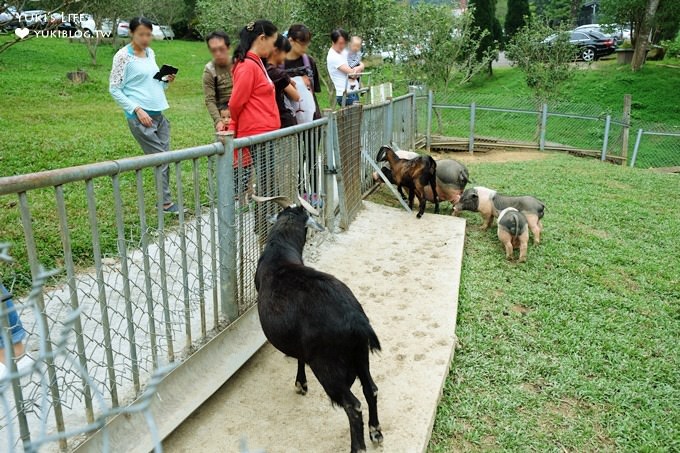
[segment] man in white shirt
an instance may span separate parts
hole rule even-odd
[[[365,67],[363,63],[353,68],[349,67],[345,48],[350,36],[344,29],[336,29],[331,34],[332,45],[328,52],[327,59],[327,68],[335,88],[337,104],[342,104],[343,98],[348,82],[348,76],[363,72]],[[351,105],[359,100],[358,93],[351,93],[346,95],[345,105]]]

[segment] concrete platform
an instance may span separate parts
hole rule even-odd
[[[382,352],[371,357],[372,375],[379,389],[378,406],[384,441],[382,447],[371,446],[365,427],[368,451],[395,452],[423,452],[427,446],[437,405],[454,351],[457,305],[465,226],[465,221],[458,218],[427,214],[421,219],[399,210],[365,202],[365,206],[348,232],[336,235],[321,245],[313,255],[307,258],[307,264],[335,275],[349,286],[362,304],[382,344]],[[309,369],[309,393],[303,397],[294,392],[296,363],[267,344],[250,359],[247,364],[163,442],[166,452],[239,452],[245,442],[250,452],[286,453],[299,452],[341,452],[349,450],[349,426],[344,410],[333,407]],[[352,390],[362,403],[365,424],[369,416],[358,380]],[[201,376],[197,374],[194,386],[201,386]]]

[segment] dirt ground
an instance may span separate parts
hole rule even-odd
[[[421,220],[400,210],[366,202],[364,208],[348,232],[333,236],[320,246],[313,256],[306,258],[307,264],[335,275],[349,286],[362,304],[382,344],[382,352],[371,356],[372,375],[379,389],[378,404],[380,420],[385,439],[382,447],[371,446],[365,427],[368,451],[395,452],[423,452],[427,446],[437,405],[454,349],[458,292],[465,225],[464,219],[426,214]],[[267,344],[244,367],[163,442],[167,452],[236,452],[241,451],[277,453],[302,452],[340,452],[349,450],[349,426],[344,410],[332,406],[309,369],[309,393],[303,397],[294,392],[296,363]],[[352,390],[362,403],[365,425],[367,421],[367,407],[358,381]],[[200,376],[196,376],[196,385],[200,385]]]
[[[475,162],[488,162],[501,163],[523,161],[545,159],[550,153],[530,150],[516,150],[511,151],[498,149],[499,150],[492,150],[476,151],[472,154],[464,151],[434,151],[430,154],[436,159],[454,159],[464,163]]]

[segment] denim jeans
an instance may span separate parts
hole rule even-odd
[[[0,300],[5,303],[0,304],[0,316],[8,316],[8,323],[10,330],[11,342],[15,344],[19,343],[28,335],[24,329],[16,309],[11,298],[10,294],[4,286],[0,283]],[[4,349],[5,347],[3,338],[0,335],[0,349]]]
[[[346,98],[345,101],[345,106],[348,106],[359,102],[359,97],[358,93],[349,93]],[[336,96],[336,101],[338,106],[342,106],[343,96]]]

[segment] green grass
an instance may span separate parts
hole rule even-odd
[[[0,110],[0,176],[28,173],[140,155],[141,151],[130,133],[123,113],[108,93],[108,80],[114,49],[109,45],[100,46],[97,67],[90,66],[86,47],[63,39],[44,39],[38,38],[14,46],[0,56],[0,84],[3,88],[3,106],[14,106]],[[176,149],[214,142],[212,124],[203,103],[201,80],[202,68],[209,56],[202,43],[175,41],[153,43],[159,64],[170,63],[180,67],[180,75],[166,93],[171,107],[167,113],[172,129],[172,147]],[[49,267],[63,265],[53,189],[30,191],[28,195],[32,208],[33,224],[42,264]],[[29,287],[30,279],[16,197],[0,197],[0,240],[14,244],[12,254],[16,260],[14,265],[0,267],[0,274],[9,275],[5,282],[17,278],[18,290]],[[76,266],[88,266],[92,264],[90,230],[86,212],[85,184],[69,184],[64,187]],[[111,183],[101,178],[94,181],[103,255],[116,253],[117,247]],[[131,241],[139,240],[134,174],[123,174],[121,178],[126,233]],[[154,179],[151,171],[143,171],[148,223],[152,227],[156,225]],[[89,81],[73,85],[66,77],[66,73],[80,68],[87,70]],[[181,165],[186,198],[193,189],[190,162]],[[202,177],[202,203],[206,202],[206,177]],[[176,181],[174,168],[171,174],[171,185]],[[168,226],[176,225],[176,220],[168,219]],[[206,162],[201,160],[201,168],[205,170]],[[194,203],[192,198],[184,203]]]
[[[629,66],[620,66],[613,60],[603,60],[589,67],[580,64],[572,79],[565,84],[559,97],[549,103],[549,111],[599,117],[599,121],[550,116],[548,120],[546,138],[548,142],[580,148],[597,150],[602,148],[604,135],[604,118],[608,114],[620,122],[623,114],[623,98],[625,94],[632,94],[632,129],[628,157],[632,155],[635,134],[638,128],[663,131],[678,131],[677,126],[680,122],[680,111],[677,107],[677,97],[674,93],[680,92],[680,69],[668,66],[666,62],[648,62],[638,74],[631,72]],[[469,85],[435,89],[435,103],[469,105],[473,101],[479,106],[539,110],[521,72],[512,68],[495,69],[493,76],[482,75],[475,78]],[[536,143],[538,139],[538,114],[488,112],[477,110],[475,132],[477,136]],[[678,165],[678,139],[645,137],[639,150],[638,164],[643,167],[654,166],[660,167]],[[469,109],[453,110],[437,109],[433,122],[433,132],[452,137],[467,137],[469,133]],[[608,153],[621,156],[622,127],[613,123],[610,133]]]
[[[458,311],[457,335],[463,347],[455,356],[438,411],[429,451],[433,453],[455,451],[673,451],[680,449],[680,271],[680,220],[675,211],[680,202],[678,175],[664,175],[636,169],[628,169],[565,155],[550,155],[544,160],[510,163],[469,163],[470,176],[478,183],[512,194],[534,194],[547,204],[542,245],[529,247],[527,264],[507,263],[495,230],[481,231],[481,219],[477,213],[463,213],[467,226]],[[377,199],[395,205],[384,188]]]
[[[680,203],[677,177],[621,168],[561,155],[552,155],[545,160],[502,164],[469,164],[474,181],[511,193],[531,193],[543,199],[548,207],[543,245],[529,248],[529,263],[522,265],[507,263],[493,231],[480,232],[478,215],[464,214],[469,221],[461,286],[458,333],[464,348],[457,353],[438,413],[430,451],[483,450],[678,450],[680,419],[679,365],[680,236],[677,207]],[[3,175],[19,174],[141,154],[107,88],[112,48],[101,46],[98,67],[90,67],[84,46],[53,39],[23,43],[0,55],[0,84],[3,88],[3,108],[0,112],[0,162]],[[579,71],[568,88],[570,102],[597,104],[597,108],[620,109],[623,93],[634,93],[634,119],[680,123],[676,92],[680,92],[680,77],[671,68],[649,63],[639,75],[605,62],[597,70]],[[168,93],[174,149],[211,142],[214,138],[201,93],[200,74],[208,55],[202,43],[176,41],[154,43],[159,63],[177,64],[181,72]],[[43,265],[60,265],[60,244],[51,190],[31,194],[36,234]],[[469,86],[451,88],[451,96],[490,95],[511,101],[528,96],[522,76],[514,70],[497,70],[492,78],[479,77]],[[89,227],[85,213],[83,184],[65,188],[76,265],[91,264]],[[16,243],[13,253],[18,263],[8,271],[27,278],[26,259],[15,197],[1,197],[0,202],[0,239]],[[103,180],[96,182],[103,253],[116,253],[110,186]],[[136,201],[130,176],[122,177],[126,218],[133,222]],[[91,80],[75,86],[64,78],[67,71],[85,68]],[[399,73],[387,65],[375,73],[378,80],[399,79]],[[144,173],[147,207],[153,204],[152,176]],[[181,167],[185,184],[191,190],[188,165]],[[128,232],[132,240],[138,235],[132,223]]]

